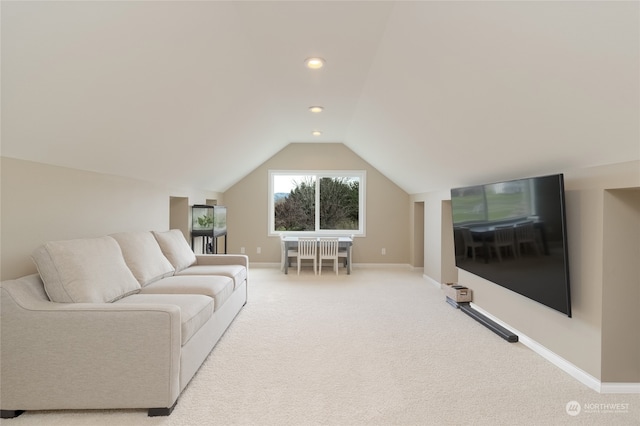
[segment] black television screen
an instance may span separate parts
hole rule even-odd
[[[565,314],[570,317],[571,312],[563,174],[552,175],[452,189],[451,195],[456,261],[456,266]]]

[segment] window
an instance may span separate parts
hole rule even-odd
[[[292,233],[302,233],[353,234],[364,235],[364,215],[365,171],[269,171],[269,234]]]

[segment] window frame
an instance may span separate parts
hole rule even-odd
[[[353,236],[365,236],[366,226],[365,227],[366,207],[366,170],[268,170],[268,236],[293,235],[297,236],[310,235]],[[316,188],[315,195],[315,231],[275,231],[274,177],[283,175],[298,176],[314,176]],[[359,178],[359,198],[358,229],[340,230],[335,230],[319,229],[320,223],[319,213],[320,199],[320,194],[319,187],[321,178],[346,178]]]

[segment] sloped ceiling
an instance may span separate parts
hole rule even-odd
[[[559,172],[569,169],[640,159],[640,12],[638,2],[503,2],[267,1],[1,2],[2,156],[222,192],[291,142],[342,142],[410,194],[487,181]],[[306,70],[302,61],[309,56],[321,56],[327,61],[323,70]],[[323,105],[326,111],[316,116],[307,111],[310,105]],[[319,138],[310,134],[315,128],[324,132]]]

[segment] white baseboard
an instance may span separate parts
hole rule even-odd
[[[640,394],[640,383],[618,383],[606,382],[601,384],[601,388],[600,392],[610,394]]]
[[[580,382],[592,389],[600,393],[619,393],[640,394],[640,383],[604,383],[542,345],[521,332],[508,325],[484,310],[473,303],[470,305],[477,311],[481,313],[495,322],[517,334],[520,342]]]
[[[427,281],[433,285],[438,288],[442,288],[441,283],[440,283],[427,275],[423,274],[423,278]]]

